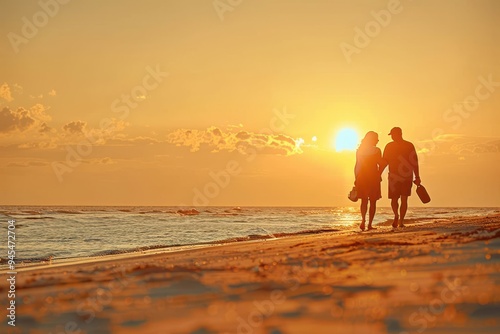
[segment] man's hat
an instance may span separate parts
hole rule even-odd
[[[402,129],[399,127],[393,127],[388,135],[397,134],[402,134]]]

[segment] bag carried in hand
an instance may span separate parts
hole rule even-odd
[[[357,202],[358,200],[358,193],[356,187],[354,186],[348,195],[349,200],[354,201],[352,202]]]
[[[430,202],[431,200],[431,199],[427,191],[423,185],[418,185],[420,186],[417,186],[416,192],[421,201],[425,204]]]

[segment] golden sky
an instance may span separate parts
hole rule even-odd
[[[498,128],[500,121],[500,0],[423,0],[357,1],[281,0],[83,1],[0,1],[0,172],[2,183],[0,204],[52,205],[267,205],[341,206],[353,204],[346,199],[353,182],[354,151],[335,151],[335,135],[343,128],[352,128],[362,137],[368,130],[379,132],[381,149],[391,140],[387,134],[394,125],[402,127],[405,139],[412,141],[419,150],[422,181],[431,194],[433,206],[498,206],[500,197],[500,137]],[[382,206],[389,205],[384,174]],[[409,204],[420,206],[414,194]]]

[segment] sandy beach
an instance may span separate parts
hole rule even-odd
[[[500,334],[500,61],[500,0],[274,0],[134,1],[0,0],[0,240],[0,334],[470,334]]]
[[[16,327],[7,326],[6,321],[2,321],[2,333],[262,333],[499,333],[500,324],[500,214],[486,217],[459,218],[422,225],[411,225],[393,232],[389,226],[379,226],[377,230],[366,232],[349,231],[327,232],[192,248],[158,250],[148,253],[137,253],[61,263],[57,261],[18,269],[17,280]],[[5,279],[1,289],[2,299],[6,294]]]

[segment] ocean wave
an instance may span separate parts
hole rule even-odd
[[[178,212],[171,210],[150,210],[148,211],[140,211],[137,213],[142,214],[174,214]]]
[[[294,232],[283,232],[264,234],[249,234],[246,236],[229,238],[220,240],[207,242],[203,243],[198,244],[215,244],[237,242],[253,240],[261,240],[278,238],[282,237],[302,235],[316,234],[341,231],[342,230],[331,228],[322,228],[320,229],[310,229]]]
[[[24,258],[16,257],[16,265],[31,263],[46,262],[52,261],[55,257],[52,255],[47,255],[49,256],[38,257]],[[8,263],[8,258],[0,258],[0,265],[3,265]]]
[[[128,249],[121,250],[115,249],[111,249],[109,250],[105,250],[94,253],[89,256],[92,257],[97,257],[101,256],[112,255],[123,254],[133,252],[133,250]]]
[[[139,211],[140,214],[151,214],[160,213],[164,213],[164,211],[160,210],[150,210],[146,211]]]
[[[327,211],[309,210],[302,210],[298,212],[298,214],[303,215],[313,215],[324,214],[331,213],[331,210]]]
[[[112,249],[100,251],[92,254],[91,257],[95,257],[113,255],[132,253],[145,251],[150,250],[168,248],[174,247],[181,246],[180,244],[172,244],[170,245],[161,244],[157,245],[153,245],[137,247],[133,248],[121,249]]]
[[[237,242],[256,240],[263,240],[291,236],[300,235],[315,234],[340,231],[339,229],[329,228],[323,228],[319,229],[311,229],[294,232],[282,232],[271,234],[249,234],[245,236],[238,237],[234,237],[218,240],[185,244],[161,244],[144,246],[125,249],[109,249],[93,253],[88,257],[97,257],[122,254],[146,251],[149,250],[170,248],[184,246],[211,245],[223,244]],[[52,260],[50,256],[36,259],[28,259],[35,261],[47,261]]]
[[[9,211],[1,211],[0,214],[5,215],[5,216],[13,218],[15,216],[20,214],[15,212]]]
[[[15,216],[34,215],[40,215],[44,213],[41,211],[23,210],[19,211],[9,210],[1,210],[0,213],[5,215],[8,216]]]
[[[39,215],[44,213],[42,211],[28,210],[23,210],[22,209],[21,214],[32,215]]]
[[[135,248],[131,250],[133,252],[150,250],[166,248],[177,247],[182,245],[178,244],[170,244],[172,245],[158,244],[160,245],[155,245],[143,246]]]
[[[200,213],[199,211],[193,208],[194,209],[181,209],[176,211],[176,213],[182,216],[186,216],[199,215]]]
[[[16,228],[23,227],[26,225],[24,224],[22,224],[16,223]],[[7,230],[8,228],[8,226],[6,225],[2,227]]]
[[[415,224],[422,223],[427,223],[431,221],[441,221],[447,218],[435,217],[420,217],[418,218],[406,218],[404,219],[404,223],[409,224],[407,223]],[[377,225],[384,226],[388,226],[392,224],[393,223],[393,219],[388,219],[384,221],[376,224]]]
[[[56,211],[51,211],[51,212],[63,214],[85,214],[85,212],[82,212],[78,210],[54,210]]]

